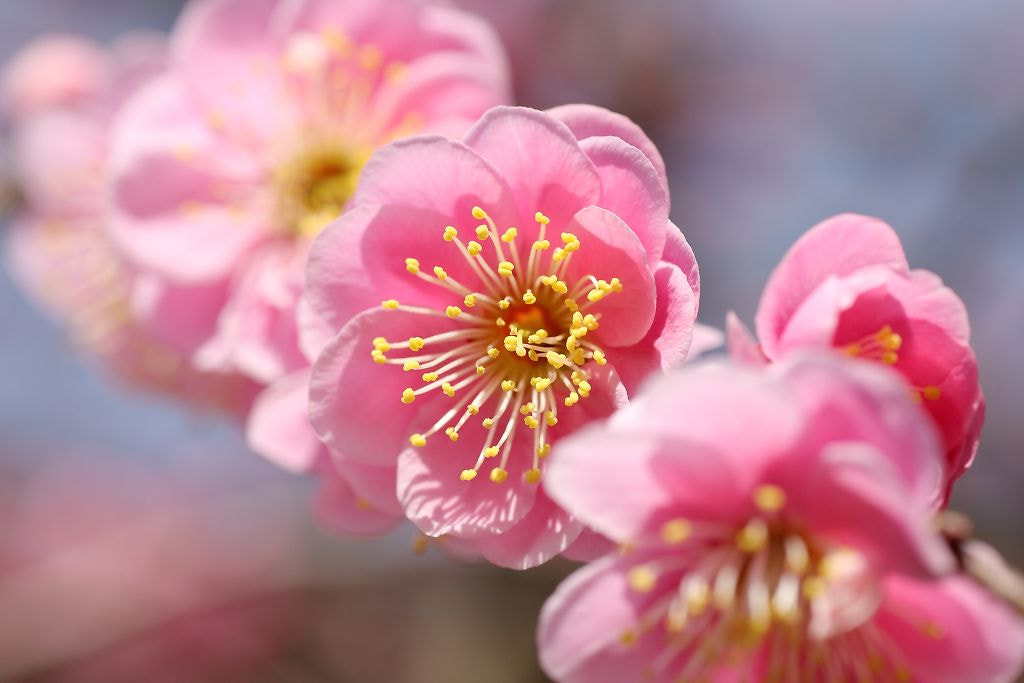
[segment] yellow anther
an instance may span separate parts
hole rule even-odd
[[[552,261],[558,263],[564,261],[568,253],[562,248],[560,247],[555,249],[552,253]]]
[[[450,318],[456,318],[462,314],[462,310],[455,306],[448,306],[446,309],[446,315]]]
[[[564,400],[564,405],[569,408],[579,402],[579,395],[575,392],[571,392]]]
[[[612,292],[613,289],[610,283],[604,280],[598,280],[597,284],[597,288],[606,294]]]
[[[463,303],[467,308],[471,308],[475,306],[477,302],[477,296],[473,294],[470,294],[465,296]]]
[[[420,365],[419,361],[413,360],[404,361],[403,368],[404,371],[410,371],[419,369]]]
[[[557,276],[553,275],[549,275],[545,276],[540,276],[539,280],[542,284],[546,286],[550,286],[554,285],[557,280]]]
[[[417,433],[410,436],[409,441],[412,446],[417,447],[422,447],[426,445],[426,438],[421,434]]]
[[[507,261],[503,261],[498,264],[497,271],[499,275],[506,277],[512,276],[514,269],[514,264]]]
[[[529,288],[522,294],[522,299],[524,303],[531,305],[536,303],[537,299],[534,293]]]
[[[785,506],[787,498],[785,492],[780,487],[770,484],[765,484],[757,487],[753,494],[753,499],[756,506],[763,511],[768,512],[776,512],[780,510]]]
[[[503,342],[506,349],[510,352],[515,352],[519,344],[519,338],[514,335],[509,335],[504,338]]]
[[[938,400],[941,396],[941,392],[940,388],[936,386],[931,385],[925,387],[921,392],[924,398],[928,400]]]
[[[551,446],[550,444],[543,444],[537,448],[537,453],[538,457],[542,459],[547,457],[550,454]]]
[[[443,268],[439,266],[435,266],[433,269],[434,274],[438,279],[443,281],[447,279],[447,272]]]
[[[510,227],[502,234],[501,239],[503,242],[510,243],[515,240],[518,234],[516,228]]]
[[[425,345],[425,340],[421,337],[413,337],[408,340],[408,345],[410,350],[414,351],[418,351],[422,349]]]
[[[505,391],[513,391],[516,387],[516,382],[512,380],[503,380],[501,383],[501,388]]]
[[[528,428],[532,429],[536,429],[539,424],[538,420],[532,415],[529,415],[524,418],[524,423]]]
[[[646,593],[651,591],[655,587],[657,580],[657,575],[651,568],[645,565],[632,567],[628,574],[628,580],[631,588],[637,592]]]
[[[478,206],[474,206],[472,209],[472,215],[475,220],[484,220],[487,218],[487,214],[482,208]]]
[[[477,365],[475,369],[475,371],[477,375],[481,375],[485,374],[485,367],[481,365]]]
[[[406,388],[403,392],[401,399],[403,403],[408,404],[413,403],[416,397],[413,388]]]
[[[599,349],[595,349],[593,352],[593,359],[598,366],[602,366],[606,365],[607,361],[605,354]]]
[[[476,228],[475,233],[478,239],[482,241],[489,239],[490,235],[490,232],[487,226],[481,225]]]
[[[521,406],[519,410],[520,414],[524,415],[528,415],[536,410],[536,406],[533,402],[529,402]]]
[[[453,386],[450,383],[446,382],[442,384],[442,390],[447,396],[452,397],[454,396],[456,392]]]
[[[577,348],[571,352],[570,356],[570,360],[577,365],[581,365],[585,363],[586,359],[586,354],[582,348]]]
[[[581,326],[579,327],[574,327],[570,328],[570,334],[574,337],[578,339],[584,338],[590,329],[585,326]]]
[[[407,258],[405,261],[407,270],[409,273],[414,274],[418,273],[420,270],[420,264],[418,260],[414,258]]]
[[[599,289],[595,288],[590,291],[587,295],[588,300],[595,303],[600,301],[605,297],[605,292]]]
[[[487,355],[492,359],[497,359],[500,354],[499,350],[492,346],[493,347],[488,347],[487,351]]]
[[[588,314],[583,317],[583,323],[588,329],[592,331],[598,328],[599,326],[597,319],[593,314]]]
[[[535,362],[539,360],[539,356],[535,350],[531,349],[527,351],[527,356],[530,360]]]
[[[485,429],[489,429],[493,427],[495,421],[491,418],[486,418],[482,420],[482,425]]]
[[[567,297],[564,301],[566,308],[572,312],[579,311],[579,306],[575,300]]]
[[[511,302],[508,298],[504,298],[497,302],[499,309],[504,310],[510,308]]]
[[[547,352],[546,357],[549,364],[556,369],[563,367],[567,360],[567,357],[552,350]]]
[[[535,221],[542,225],[546,225],[550,223],[550,219],[543,213],[539,211],[535,213]]]
[[[456,228],[452,226],[447,226],[443,233],[443,239],[446,241],[451,242],[458,237],[458,232]]]
[[[450,427],[445,430],[445,433],[449,438],[452,442],[456,442],[458,440],[459,436],[458,432],[452,427]]]
[[[558,424],[558,420],[555,414],[551,411],[547,411],[545,414],[545,420],[548,426],[552,427]]]
[[[898,361],[898,354],[893,351],[885,351],[882,355],[881,359],[883,363],[889,365],[895,365]]]
[[[496,467],[490,471],[490,477],[491,481],[498,484],[503,483],[507,480],[508,476],[508,472],[504,469],[500,467]]]
[[[805,579],[802,586],[802,590],[804,597],[811,601],[813,601],[823,596],[826,590],[826,585],[825,580],[818,576],[812,576]]]
[[[527,470],[524,477],[526,482],[530,484],[536,484],[540,482],[541,476],[541,470],[537,468],[532,468]]]
[[[383,309],[391,310],[396,310],[399,306],[399,301],[392,299],[384,300],[381,305]]]
[[[752,553],[756,552],[764,547],[768,539],[768,530],[766,525],[762,520],[756,519],[751,521],[736,535],[736,543],[738,548],[743,552]]]
[[[902,338],[899,334],[893,333],[882,340],[882,344],[887,350],[897,351],[902,347]]]
[[[377,337],[372,340],[372,342],[374,349],[382,352],[386,352],[390,349],[390,345],[384,337]]]
[[[484,449],[484,458],[493,458],[497,456],[499,452],[499,446],[492,446]]]
[[[479,408],[478,406],[474,404],[470,404],[467,408],[467,413],[471,415],[475,415],[479,413]]]
[[[533,249],[537,251],[542,251],[546,250],[550,248],[551,244],[549,240],[539,240],[534,242]]]
[[[624,646],[629,646],[633,645],[636,641],[637,637],[635,632],[631,630],[628,630],[621,633],[619,637],[619,642]]]
[[[429,372],[422,375],[422,380],[427,383],[435,382],[439,377],[438,373],[434,372]]]
[[[478,242],[474,241],[470,241],[467,245],[467,249],[468,253],[472,256],[478,256],[482,251],[482,246]]]
[[[612,291],[617,292],[621,292],[623,287],[623,286],[619,278],[612,278],[610,283]]]
[[[542,328],[537,330],[533,334],[529,336],[528,341],[532,344],[538,344],[543,342],[549,336],[547,331]]]
[[[592,391],[592,387],[588,381],[584,380],[578,384],[579,394],[583,397],[588,397],[591,391]]]
[[[690,536],[692,532],[692,525],[688,520],[681,518],[676,518],[664,523],[661,528],[661,538],[666,544],[673,545],[677,545],[686,541]]]
[[[388,361],[384,353],[375,349],[371,352],[371,356],[373,360],[376,364],[387,364]]]
[[[565,346],[570,353],[577,349],[579,345],[579,340],[575,336],[570,334],[567,338]]]
[[[471,481],[477,476],[477,470],[468,469],[462,471],[460,475],[461,480],[466,482]]]
[[[568,292],[568,288],[567,284],[563,281],[560,280],[551,285],[552,290],[560,294],[564,294]]]

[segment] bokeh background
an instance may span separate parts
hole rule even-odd
[[[810,0],[465,0],[461,3],[495,21],[512,55],[519,103],[542,108],[573,101],[588,101],[624,112],[642,124],[664,152],[671,178],[674,220],[682,226],[702,265],[702,321],[719,327],[730,308],[750,323],[762,284],[789,244],[812,224],[841,210],[875,214],[897,227],[913,265],[936,271],[965,299],[990,409],[980,457],[957,490],[953,506],[973,517],[979,534],[1024,566],[1024,148],[1024,4],[1014,0],[862,0],[851,4]],[[6,274],[0,272],[0,681],[241,681],[377,683],[528,683],[545,680],[534,661],[533,626],[542,600],[572,567],[563,562],[522,574],[453,562],[435,549],[417,555],[409,530],[372,543],[339,540],[312,525],[308,508],[312,483],[287,475],[249,454],[231,426],[156,398],[125,392],[78,359],[55,327],[21,297]],[[129,29],[169,30],[181,6],[179,0],[0,0],[0,60],[45,32],[70,31],[108,40]]]

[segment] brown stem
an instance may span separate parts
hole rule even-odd
[[[987,544],[972,538],[973,526],[968,518],[959,512],[945,511],[937,515],[936,522],[939,530],[943,535],[957,558],[962,571],[980,585],[1024,615],[1024,574],[1010,566],[995,549]]]

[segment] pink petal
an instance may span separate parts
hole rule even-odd
[[[352,537],[372,537],[382,535],[392,530],[401,521],[401,517],[378,510],[354,492],[350,485],[339,473],[328,467],[322,472],[321,483],[314,505],[317,520],[322,527],[335,534]]]
[[[547,113],[568,126],[578,140],[582,141],[594,136],[612,136],[620,138],[642,152],[652,162],[667,191],[668,185],[664,161],[657,148],[640,127],[623,115],[596,106],[584,104],[571,104],[550,109]]]
[[[499,566],[519,570],[530,569],[548,561],[573,544],[583,528],[569,514],[559,507],[540,491],[527,515],[510,529],[499,535],[481,538],[475,541],[476,547],[488,561]]]
[[[616,137],[592,137],[580,142],[580,147],[595,165],[603,186],[603,191],[599,205],[620,217],[639,238],[647,254],[648,263],[654,264],[661,260],[667,237],[667,231],[676,229],[668,224],[669,196],[655,168],[650,161],[641,151]]]
[[[258,396],[248,417],[246,438],[250,448],[286,470],[297,473],[310,472],[323,457],[323,446],[316,437],[308,418],[308,387],[310,372],[307,368],[283,377],[272,384]]]
[[[0,81],[0,104],[6,117],[26,121],[45,110],[76,107],[99,99],[107,86],[111,67],[109,55],[92,40],[73,35],[52,34],[36,40],[17,52],[4,69]]]
[[[397,343],[415,336],[427,337],[437,332],[457,329],[452,321],[442,318],[378,309],[364,312],[348,323],[327,346],[314,366],[310,386],[310,420],[321,440],[333,450],[346,457],[379,466],[393,465],[402,451],[408,446],[408,438],[421,427],[425,428],[445,412],[447,396],[435,391],[420,397],[411,405],[405,405],[400,401],[403,389],[419,382],[418,374],[403,373],[401,366],[379,365],[371,360],[372,340],[380,336]]]
[[[892,228],[877,219],[851,214],[844,214],[829,219],[817,225],[801,237],[787,253],[768,281],[761,300],[756,318],[757,334],[769,358],[777,357],[778,340],[789,319],[810,293],[829,277],[842,277],[867,266],[883,265],[905,273],[908,268],[900,242]]]
[[[572,219],[568,229],[578,237],[582,246],[569,263],[564,280],[572,286],[583,277],[591,276],[608,281],[617,276],[623,284],[622,292],[610,294],[586,309],[602,316],[598,333],[601,342],[612,347],[625,347],[640,342],[649,331],[655,317],[657,303],[655,283],[642,246],[637,237],[622,220],[607,210],[594,206],[580,210]]]
[[[1004,606],[965,578],[955,577],[936,582],[919,582],[905,577],[893,576],[886,581],[886,600],[875,622],[903,655],[915,681],[931,683],[1008,683],[1019,674],[1024,663],[1024,623]]]
[[[404,517],[403,511],[396,494],[397,467],[393,465],[387,466],[376,466],[344,457],[337,453],[332,453],[330,467],[336,471],[348,484],[356,495],[368,502],[373,508],[393,516]]]
[[[521,227],[529,223],[537,211],[548,215],[555,230],[561,230],[580,209],[598,203],[602,192],[601,181],[594,165],[583,152],[569,129],[553,118],[535,110],[509,107],[497,107],[486,113],[466,135],[465,143],[493,165],[510,186],[518,206],[518,221]]]
[[[215,332],[217,318],[228,297],[228,284],[227,280],[188,284],[176,284],[151,274],[143,274],[134,277],[131,292],[131,308],[135,323],[160,342],[184,357],[191,357]]]
[[[617,550],[615,544],[605,537],[589,529],[584,528],[576,539],[561,555],[567,559],[572,561],[590,563]]]
[[[465,426],[457,443],[450,443],[444,435],[436,436],[422,448],[408,447],[399,458],[397,482],[397,492],[407,517],[427,536],[451,535],[459,538],[478,539],[495,534],[504,534],[525,518],[533,506],[538,486],[524,482],[524,472],[533,464],[530,449],[521,439],[517,441],[507,466],[508,478],[504,483],[497,484],[489,480],[489,470],[499,463],[486,462],[477,478],[469,482],[460,480],[460,472],[473,466],[484,444],[484,428],[472,423]]]
[[[678,266],[684,273],[697,301],[699,308],[700,290],[700,281],[699,270],[695,255],[679,228],[669,220],[669,227],[662,259],[667,262]]]
[[[768,362],[752,334],[735,313],[731,311],[727,314],[726,323],[729,356],[735,361],[754,366],[766,365]]]

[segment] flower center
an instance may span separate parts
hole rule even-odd
[[[355,191],[360,174],[370,153],[368,149],[358,149],[335,143],[327,142],[311,146],[277,168],[275,174],[275,181],[278,188],[278,203],[281,219],[293,234],[303,236],[315,236],[329,223],[337,218]]]
[[[738,651],[752,655],[765,647],[767,680],[864,680],[896,682],[910,680],[903,657],[890,640],[870,619],[881,601],[880,585],[869,572],[865,558],[853,549],[829,546],[786,523],[781,513],[787,502],[784,490],[770,484],[758,487],[753,494],[757,513],[737,531],[735,526],[677,518],[663,523],[656,544],[673,552],[633,566],[628,575],[630,587],[639,594],[658,593],[631,629],[621,634],[620,642],[627,647],[661,627],[664,645],[647,668],[652,681],[668,671],[680,671],[673,681],[709,680],[718,669],[735,660]],[[941,637],[941,628],[931,623],[912,624],[928,636]]]
[[[865,336],[858,340],[843,346],[842,351],[851,356],[879,362],[889,366],[895,366],[900,360],[899,352],[903,346],[903,337],[894,331],[891,325],[886,324],[875,333]],[[924,400],[933,401],[938,400],[941,396],[941,391],[939,387],[932,385],[925,386],[911,386],[911,394],[913,399],[919,402]]]
[[[401,365],[406,372],[421,372],[422,385],[405,389],[400,400],[410,406],[418,397],[435,391],[445,394],[453,404],[427,431],[411,435],[410,444],[421,448],[433,434],[443,432],[452,442],[459,441],[460,432],[471,419],[479,420],[488,433],[475,461],[460,473],[463,481],[473,481],[487,460],[500,457],[499,464],[489,471],[492,483],[506,482],[513,447],[525,427],[532,440],[532,463],[523,476],[532,485],[540,481],[540,461],[550,453],[550,431],[559,423],[559,410],[571,408],[591,394],[589,363],[604,366],[608,361],[592,335],[599,327],[600,314],[588,312],[591,306],[624,286],[617,277],[607,281],[585,274],[570,285],[566,280],[570,263],[582,245],[573,233],[561,233],[562,246],[553,249],[546,235],[550,220],[539,211],[535,217],[540,232],[526,251],[518,245],[519,229],[511,227],[501,232],[486,211],[475,206],[472,217],[483,222],[475,230],[476,241],[462,242],[455,227],[446,227],[441,236],[466,260],[475,281],[472,287],[454,279],[441,266],[434,266],[429,276],[415,257],[405,259],[406,270],[412,275],[446,290],[457,302],[440,310],[404,305],[393,299],[382,302],[383,309],[445,317],[457,323],[460,328],[425,338],[415,336],[406,340],[374,339],[371,356],[377,364]],[[404,347],[410,354],[388,357],[389,351]]]

